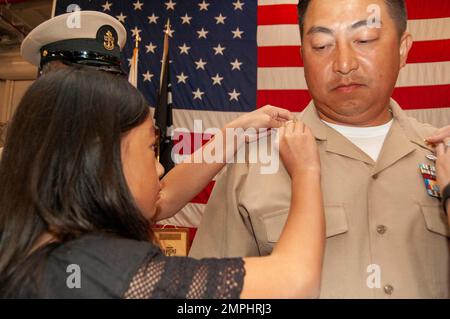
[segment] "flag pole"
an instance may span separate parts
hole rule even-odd
[[[163,88],[164,82],[164,74],[166,70],[166,63],[170,63],[167,61],[168,55],[168,47],[169,45],[168,40],[170,28],[170,18],[168,18],[165,27],[166,27],[164,31],[164,39],[163,52],[161,68],[160,77],[160,82],[159,93],[160,95]],[[160,161],[160,154],[157,155],[157,160]],[[166,136],[165,132],[159,132],[164,136]]]
[[[169,40],[170,22],[170,18],[167,19],[166,27],[164,31],[165,35],[164,36],[164,42],[163,51],[162,64],[160,76],[160,90],[162,89],[163,81],[163,77],[166,63],[170,63],[167,60],[169,48]]]
[[[139,44],[142,40],[138,33],[136,33],[135,40],[135,48],[137,49],[139,48]]]
[[[173,125],[172,114],[172,100],[170,80],[170,65],[169,48],[170,24],[170,19],[167,19],[164,32],[164,41],[160,77],[160,84],[157,97],[157,102],[154,115],[155,125],[158,129],[160,133],[159,138],[160,139],[159,144],[160,148],[157,157],[167,172],[175,165],[170,157],[173,145],[173,141],[171,139],[172,133],[169,132]]]
[[[51,18],[55,17],[56,9],[56,4],[57,0],[53,0],[52,5]]]
[[[136,33],[135,40],[135,48],[133,49],[133,53],[130,70],[129,75],[129,81],[133,86],[137,88],[137,80],[138,74],[137,76],[138,70],[138,64],[139,44],[142,40],[140,37],[138,33]]]

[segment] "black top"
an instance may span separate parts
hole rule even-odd
[[[213,259],[207,259],[197,260],[186,257],[166,257],[159,248],[150,243],[102,235],[85,235],[78,239],[62,244],[53,244],[47,247],[48,251],[43,258],[42,269],[32,275],[35,286],[29,284],[19,288],[18,297],[23,298],[178,298],[184,299],[197,298],[239,298],[242,289],[245,272],[243,258]]]

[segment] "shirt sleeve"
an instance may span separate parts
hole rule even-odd
[[[246,183],[246,179],[249,169],[247,164],[239,163],[228,165],[222,176],[217,180],[211,195],[205,208],[190,251],[188,255],[198,259],[208,257],[230,257],[253,256],[260,256],[260,251],[256,239],[253,233],[252,223],[246,208],[241,205],[240,200],[240,196]]]
[[[234,258],[218,259],[214,258],[198,260],[187,257],[166,257],[162,253],[148,257],[134,276],[123,298],[128,299],[233,299],[239,298],[243,287],[243,279],[245,275],[244,262],[242,258]]]

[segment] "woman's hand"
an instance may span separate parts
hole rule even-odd
[[[173,168],[162,180],[162,189],[160,192],[160,197],[157,203],[158,211],[157,220],[165,219],[173,216],[203,189],[219,172],[225,165],[230,157],[235,154],[240,147],[244,145],[246,141],[252,141],[265,135],[270,134],[270,130],[263,132],[258,132],[258,129],[264,128],[268,129],[280,127],[289,120],[294,118],[293,114],[289,111],[284,109],[272,106],[266,106],[254,111],[243,115],[237,118],[221,129],[221,133],[216,134],[210,141],[201,148],[196,151],[182,163]],[[246,130],[252,128],[254,132],[245,132],[243,139],[234,134],[228,139],[226,131],[228,128]],[[202,159],[210,155],[212,149],[217,157],[210,162],[206,161],[196,162],[196,157]],[[204,155],[204,151],[208,147],[208,153]],[[181,179],[183,183],[179,182]]]
[[[289,110],[269,105],[263,107],[251,112],[242,115],[226,125],[225,129],[229,128],[236,129],[243,129],[245,131],[245,139],[246,143],[255,141],[260,138],[270,135],[272,128],[279,128],[288,121],[294,119],[294,115]],[[252,133],[249,129],[255,129]]]
[[[431,144],[436,144],[441,143],[443,142],[445,138],[450,138],[450,125],[448,125],[438,130],[431,136],[426,139],[426,143],[427,142]]]
[[[279,135],[280,145],[279,149],[281,158],[288,173],[293,178],[306,172],[315,172],[320,173],[320,160],[316,141],[310,129],[306,125],[299,121],[289,121],[284,126],[279,129]]]
[[[258,129],[263,128],[278,128],[288,121],[294,119],[293,114],[289,110],[269,105],[263,107],[251,112],[245,114],[237,118],[228,124],[226,127],[247,129],[250,128]]]
[[[440,188],[442,191],[450,182],[450,137],[448,137],[443,139],[443,143],[439,143],[436,147],[437,160],[436,161],[436,167],[437,181]]]

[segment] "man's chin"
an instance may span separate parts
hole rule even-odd
[[[346,99],[345,101],[337,100],[327,101],[325,107],[320,107],[320,104],[318,107],[322,111],[327,114],[328,113],[332,113],[340,117],[352,117],[357,116],[365,112],[368,104],[366,100],[365,102],[361,99]]]
[[[316,105],[317,109],[319,113],[319,117],[323,120],[327,122],[338,124],[356,126],[363,126],[370,122],[370,111],[367,103],[360,103],[356,101],[351,101],[353,102],[349,102],[338,104]]]

